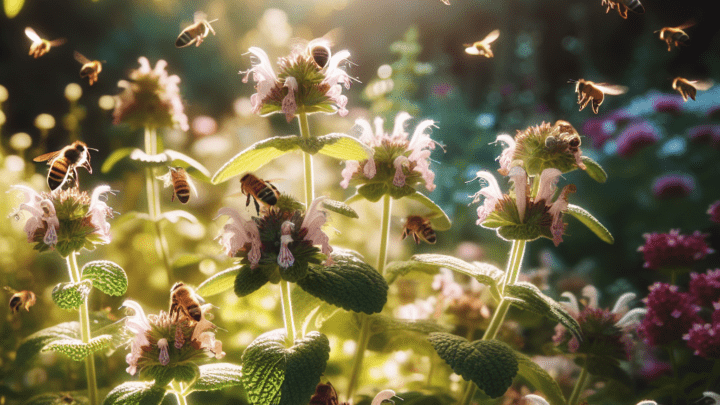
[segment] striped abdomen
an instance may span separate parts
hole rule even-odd
[[[184,179],[178,179],[174,181],[174,193],[178,198],[180,202],[184,204],[189,201],[190,193],[190,188],[188,182]]]
[[[180,34],[175,43],[176,48],[180,48],[185,47],[191,45],[196,39],[194,36],[190,35],[190,31],[185,31]]]
[[[258,199],[259,199],[265,203],[272,206],[276,204],[277,202],[277,197],[276,192],[275,192],[269,187],[264,187],[257,195]]]
[[[66,179],[70,168],[70,164],[67,158],[62,156],[54,160],[50,168],[48,176],[48,184],[51,190],[54,190],[62,185]]]

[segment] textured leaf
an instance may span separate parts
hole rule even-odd
[[[491,291],[498,299],[497,284],[504,275],[503,271],[493,265],[486,263],[476,262],[471,264],[451,256],[435,254],[420,254],[412,256],[411,260],[426,264],[435,266],[438,268],[447,268],[452,271],[467,275],[475,279],[482,284],[491,287]]]
[[[206,183],[210,183],[210,173],[208,169],[203,166],[200,162],[182,153],[169,149],[167,149],[162,152],[168,156],[169,165],[175,167],[181,167],[186,170],[186,172],[194,178]]]
[[[309,266],[307,274],[303,279],[297,281],[297,285],[307,292],[329,303],[347,310],[370,314],[380,312],[387,301],[388,285],[382,276],[371,266],[349,252],[338,250],[332,254],[334,264],[329,266],[315,265]]]
[[[4,7],[5,13],[9,19],[16,17],[23,7],[25,0],[4,0]]]
[[[357,219],[359,217],[356,211],[346,204],[342,202],[328,199],[324,199],[322,202],[322,206],[327,210],[343,215],[347,217]]]
[[[413,260],[407,261],[394,261],[387,264],[385,270],[385,278],[388,284],[392,284],[398,278],[406,275],[411,272],[420,272],[428,274],[436,274],[438,271],[438,266]]]
[[[515,355],[519,364],[518,375],[523,378],[537,390],[543,393],[551,405],[565,405],[566,400],[559,386],[553,377],[546,371],[528,357],[521,353],[516,351]]]
[[[594,233],[603,241],[609,244],[614,244],[614,238],[606,228],[593,216],[587,211],[581,207],[571,204],[569,204],[566,212],[580,221]]]
[[[23,403],[23,405],[88,405],[89,403],[88,399],[83,396],[75,396],[68,393],[46,393],[34,396]],[[0,395],[4,394],[0,389]]]
[[[287,350],[287,358],[285,374],[285,379],[281,388],[280,405],[306,405],[313,394],[321,376],[324,372],[329,358],[330,349],[329,342],[326,336],[318,332],[309,332],[303,339],[296,339],[294,346]]]
[[[126,382],[110,390],[102,405],[157,405],[161,403],[166,393],[165,387],[158,386],[151,382]]]
[[[363,198],[371,202],[377,202],[388,192],[388,188],[386,184],[382,183],[371,183],[369,184],[365,184],[357,188],[357,194]],[[347,202],[348,204],[351,202]]]
[[[164,366],[160,364],[156,364],[143,367],[140,372],[140,379],[145,380],[154,380],[157,385],[165,386],[174,380],[180,382],[191,384],[200,376],[200,371],[198,366],[190,361],[178,364]]]
[[[76,339],[80,337],[80,330],[79,322],[66,322],[39,331],[29,336],[23,340],[18,348],[14,364],[20,367],[26,366],[31,359],[47,345],[54,341],[68,339]]]
[[[292,136],[276,137],[257,142],[235,156],[225,163],[212,178],[212,184],[218,184],[223,182],[233,177],[249,171],[255,171],[271,161],[291,151],[299,148],[297,135],[290,135]]]
[[[124,148],[117,149],[111,153],[108,157],[103,163],[100,171],[104,174],[110,172],[118,162],[128,157],[136,148],[128,147]]]
[[[91,280],[94,287],[106,294],[113,296],[123,296],[127,290],[128,282],[127,276],[123,269],[117,264],[111,261],[101,261],[90,262],[84,265],[81,272],[83,280]]]
[[[595,161],[588,156],[582,155],[581,158],[586,167],[586,173],[594,180],[600,183],[605,183],[607,179],[608,175],[598,162]]]
[[[228,387],[242,384],[242,367],[231,363],[216,363],[203,365],[199,367],[200,375],[196,382],[189,388],[194,391],[206,391],[223,389]]]
[[[445,231],[451,229],[451,221],[447,214],[443,211],[441,207],[436,204],[429,198],[423,194],[416,191],[406,197],[410,199],[418,202],[430,210],[431,214],[425,217],[431,219],[432,228],[437,231]]]
[[[201,296],[206,297],[222,293],[231,289],[234,287],[235,279],[243,266],[237,266],[225,270],[212,276],[199,285],[195,292]]]
[[[455,373],[473,382],[491,398],[497,398],[503,395],[510,386],[518,371],[518,362],[512,349],[505,343],[495,340],[481,340],[470,342],[461,337],[445,333],[431,333],[429,339],[439,356],[449,364]]]
[[[91,290],[93,283],[91,280],[85,280],[75,283],[70,282],[57,284],[54,288],[51,295],[53,300],[60,308],[69,310],[76,309],[86,300]]]
[[[89,343],[83,343],[82,340],[73,338],[57,340],[53,341],[42,349],[43,352],[50,351],[56,351],[68,355],[72,360],[79,361],[84,359],[90,354],[104,349],[112,342],[113,338],[111,335],[101,335],[90,339]]]
[[[372,149],[355,138],[342,133],[333,133],[316,138],[324,144],[318,153],[340,160],[351,160],[360,161],[367,160],[373,153]]]
[[[180,219],[184,219],[193,224],[198,224],[199,222],[197,218],[192,214],[186,211],[182,210],[175,210],[171,211],[165,212],[160,216],[160,220],[164,219],[172,223],[177,223]]]
[[[244,297],[256,291],[266,284],[270,280],[262,268],[251,269],[249,265],[243,265],[241,268],[234,281],[234,288],[235,294],[239,297]]]
[[[415,320],[395,319],[382,314],[374,314],[369,316],[371,336],[368,345],[368,349],[379,352],[388,353],[401,350],[406,350],[410,349],[417,353],[431,354],[433,350],[427,339],[428,334],[434,332],[451,332],[448,328],[442,326],[431,320]]]
[[[520,308],[546,317],[563,325],[574,335],[580,339],[580,327],[576,320],[557,302],[540,291],[537,286],[528,282],[516,282],[515,284],[506,286],[506,299],[509,299],[512,304]]]

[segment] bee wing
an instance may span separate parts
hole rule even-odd
[[[604,83],[596,83],[595,86],[604,93],[610,95],[620,95],[625,93],[628,91],[628,87],[624,86],[616,85],[611,85]]]
[[[478,49],[473,45],[470,45],[465,48],[465,52],[468,54],[473,55],[480,55],[480,53]]]
[[[500,34],[500,30],[496,29],[488,34],[481,42],[486,43],[484,44],[489,44],[493,42],[499,38]]]
[[[36,162],[41,162],[53,159],[56,157],[60,154],[61,150],[58,151],[50,152],[36,157],[32,160]]]
[[[691,27],[695,25],[695,22],[692,20],[690,20],[677,27],[675,27],[676,29],[683,30]]]
[[[199,23],[197,22],[203,21],[207,19],[207,14],[201,11],[196,11],[194,14],[194,23]]]
[[[692,83],[696,88],[697,89],[703,91],[710,89],[713,85],[714,84],[712,80],[700,80],[698,81],[693,81],[689,82]]]
[[[77,51],[76,52],[75,50],[74,55],[75,60],[84,65],[85,64],[90,63],[91,61],[83,55]]]
[[[26,27],[25,29],[25,33],[27,37],[31,39],[34,43],[38,43],[42,42],[42,40],[38,34],[30,27]]]
[[[188,173],[186,177],[186,178],[188,185],[195,197],[199,196],[198,195],[198,193],[193,181],[192,180],[190,175]]]
[[[53,47],[62,45],[66,43],[67,42],[66,38],[60,38],[52,41],[50,41],[50,45],[53,46]]]

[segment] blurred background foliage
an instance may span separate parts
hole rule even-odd
[[[704,211],[720,197],[720,86],[699,94],[697,101],[683,104],[670,88],[673,76],[720,81],[720,27],[703,0],[644,0],[646,13],[623,20],[613,11],[607,14],[598,0],[453,0],[450,7],[437,0],[243,0],[182,1],[176,0],[27,0],[15,18],[0,15],[0,196],[0,217],[7,218],[19,201],[8,186],[25,182],[44,191],[47,166],[30,162],[32,158],[81,139],[100,151],[92,154],[94,174],[80,173],[81,187],[88,190],[97,183],[108,183],[119,192],[108,201],[119,214],[112,222],[113,243],[80,257],[81,262],[104,258],[120,263],[131,278],[127,296],[153,310],[168,309],[169,287],[178,279],[194,285],[231,265],[214,240],[224,222],[212,220],[221,206],[242,207],[237,180],[218,185],[198,184],[199,194],[185,208],[199,218],[199,223],[164,224],[175,269],[171,280],[155,252],[152,230],[124,213],[145,210],[143,173],[121,163],[108,173],[101,173],[100,165],[115,148],[141,145],[142,132],[112,125],[112,96],[120,92],[116,84],[138,66],[138,56],[167,60],[169,74],[177,74],[192,130],[186,133],[173,130],[161,132],[164,145],[191,155],[213,172],[238,151],[268,136],[299,133],[279,115],[264,119],[250,114],[251,84],[242,84],[238,71],[249,69],[248,46],[264,48],[273,60],[286,54],[291,44],[333,32],[334,48],[351,50],[349,73],[360,81],[348,91],[350,116],[313,116],[309,121],[314,135],[349,131],[355,118],[385,117],[388,132],[397,111],[408,111],[418,119],[430,118],[438,122],[432,136],[446,147],[434,153],[437,189],[429,195],[453,217],[453,229],[439,234],[437,246],[400,242],[400,218],[413,209],[403,202],[396,204],[390,259],[407,259],[412,252],[440,252],[504,266],[509,245],[475,224],[476,214],[468,196],[478,191],[478,183],[466,183],[480,169],[494,170],[501,146],[491,144],[498,133],[512,133],[543,121],[567,120],[581,132],[583,152],[600,162],[610,175],[606,184],[597,184],[580,172],[565,177],[579,188],[570,200],[594,213],[615,235],[615,245],[605,245],[571,218],[568,237],[557,249],[545,240],[531,243],[525,267],[544,270],[552,296],[593,283],[605,293],[600,305],[610,305],[621,292],[634,291],[643,297],[649,284],[663,276],[642,268],[642,233],[680,230],[708,232],[713,249],[720,252],[720,232]],[[53,253],[37,254],[25,240],[21,222],[8,218],[0,228],[0,284],[19,290],[34,290],[39,303],[27,313],[0,316],[0,397],[23,399],[32,391],[73,391],[83,386],[80,365],[46,353],[32,367],[17,369],[12,360],[19,340],[41,328],[76,317],[51,305],[50,292],[56,283],[67,280],[63,260]],[[213,298],[229,361],[239,362],[241,352],[259,333],[283,326],[274,285],[243,299],[229,293]],[[446,387],[449,381],[437,372],[432,382],[422,376],[427,367],[448,368],[428,351],[414,357],[406,346],[400,352],[380,354],[367,360],[364,395],[403,377],[405,389]],[[372,259],[377,253],[379,209],[371,204],[358,204],[359,221],[332,215],[332,244],[355,249]],[[344,387],[354,332],[343,329],[341,318],[323,326],[331,338],[332,356],[326,375],[336,387]],[[628,94],[608,97],[596,117],[588,110],[578,112],[571,78],[628,85]],[[282,190],[302,197],[299,154],[264,167],[258,174],[272,180]],[[198,9],[208,14],[217,33],[197,48],[175,49],[174,40]],[[350,194],[339,187],[341,165],[319,157],[315,165],[317,193],[341,200]],[[392,287],[387,311],[431,293],[429,276],[401,282]],[[539,354],[552,333],[552,326],[517,317],[530,330],[545,330],[538,335],[507,331],[530,354]],[[102,390],[129,379],[122,351],[109,357],[99,356]],[[695,20],[687,46],[669,52],[653,31]],[[31,25],[44,39],[67,38],[68,42],[36,60],[29,56],[24,28]],[[463,44],[478,40],[497,27],[501,32],[492,60],[465,55]],[[79,65],[71,55],[75,51],[105,62],[98,83],[91,87],[78,78]],[[122,299],[93,294],[90,308],[106,309],[105,316],[119,318]],[[684,176],[677,193],[653,192],[654,181],[665,175]],[[203,394],[205,399],[237,403],[240,389]],[[717,252],[698,265],[697,271],[720,266]],[[180,209],[163,190],[163,210]],[[698,135],[698,125],[711,125],[711,129]]]

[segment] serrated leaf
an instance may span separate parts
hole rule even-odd
[[[577,321],[556,301],[541,292],[538,287],[531,283],[527,282],[515,282],[517,283],[505,287],[506,298],[514,305],[520,308],[546,317],[563,325],[574,335],[581,340],[580,331],[580,327]]]
[[[410,259],[424,264],[434,266],[438,268],[446,268],[452,271],[467,275],[475,279],[482,284],[489,286],[491,291],[496,298],[499,298],[499,294],[497,284],[504,275],[504,272],[495,266],[488,263],[475,262],[471,264],[451,256],[435,254],[419,254],[414,256]]]
[[[184,219],[193,224],[198,224],[199,222],[197,218],[192,214],[186,211],[182,210],[175,210],[162,213],[159,219],[163,219],[168,221],[172,223],[177,223],[180,219]]]
[[[326,210],[334,212],[342,215],[347,217],[356,219],[359,218],[357,212],[348,205],[342,202],[328,199],[323,199],[322,205]]]
[[[330,348],[328,338],[319,332],[314,331],[307,334],[304,338],[295,340],[295,344],[287,352],[287,360],[284,381],[281,388],[280,405],[306,405],[313,394],[321,376],[324,372],[329,358]]]
[[[291,151],[299,148],[297,135],[275,137],[257,142],[244,150],[232,158],[219,169],[212,178],[212,184],[219,184],[233,177],[248,171],[255,171],[266,164]]]
[[[387,264],[385,268],[385,278],[388,284],[394,283],[398,278],[406,275],[411,272],[419,272],[427,274],[436,274],[438,271],[438,267],[434,265],[411,260],[406,261],[394,261]]]
[[[113,338],[111,335],[101,335],[90,339],[89,343],[85,343],[81,340],[72,338],[68,339],[55,340],[43,348],[41,352],[54,351],[65,354],[73,360],[77,361],[81,361],[90,354],[104,349],[112,342]]]
[[[249,265],[243,265],[241,268],[234,281],[234,292],[239,297],[244,297],[256,291],[266,284],[269,280],[268,276],[261,268],[251,269]]]
[[[93,284],[91,280],[83,280],[76,283],[70,282],[57,284],[53,290],[51,296],[56,305],[63,309],[69,310],[76,309],[85,302],[91,290]]]
[[[94,287],[106,294],[113,296],[123,296],[127,290],[128,282],[127,276],[124,270],[117,264],[111,261],[100,260],[87,263],[83,267],[81,272],[83,280],[91,280]]]
[[[497,398],[503,395],[510,386],[518,371],[518,362],[512,349],[505,343],[495,340],[481,340],[470,342],[461,337],[445,333],[431,333],[429,339],[439,356],[450,365],[453,371],[465,379],[473,382],[491,398]]]
[[[242,384],[242,367],[231,363],[213,363],[199,366],[200,376],[190,388],[192,391],[204,391],[219,390],[228,387]]]
[[[384,278],[371,266],[349,252],[337,249],[332,255],[334,264],[329,266],[315,265],[309,266],[307,274],[303,279],[297,281],[297,285],[307,292],[333,305],[355,312],[363,312],[369,314],[380,312],[384,306],[387,300],[388,285]]]
[[[131,147],[127,147],[114,150],[103,163],[100,171],[104,174],[110,172],[118,162],[128,157],[136,148]]]
[[[204,297],[215,295],[232,289],[234,285],[237,276],[243,266],[236,266],[223,271],[212,276],[199,285],[195,292]]]
[[[144,380],[154,380],[157,385],[165,386],[174,380],[180,382],[191,384],[195,382],[200,374],[199,366],[191,362],[184,362],[184,363],[165,366],[158,364],[151,365],[143,367],[140,372],[140,378]]]
[[[515,355],[519,365],[518,375],[524,379],[536,389],[544,394],[550,404],[555,405],[566,405],[566,400],[559,386],[553,377],[546,371],[536,363],[522,353],[515,351]]]
[[[154,384],[153,382],[125,382],[111,390],[103,401],[103,405],[157,405],[161,403],[166,393],[165,388]]]
[[[20,12],[23,7],[25,0],[4,0],[4,11],[8,18],[14,18]]]
[[[599,237],[603,241],[609,244],[614,244],[614,239],[610,232],[593,216],[587,211],[581,207],[569,203],[566,213],[574,217],[584,224],[589,229]]]
[[[605,183],[607,179],[608,175],[598,162],[595,161],[588,156],[582,155],[581,158],[586,167],[585,171],[592,179],[600,183]]]
[[[452,224],[450,219],[441,207],[436,204],[429,198],[423,194],[416,191],[414,193],[407,195],[407,198],[415,201],[421,204],[430,210],[431,214],[425,217],[430,219],[433,229],[437,231],[445,231],[450,229]]]
[[[348,135],[340,133],[334,133],[326,135],[320,136],[317,139],[324,144],[318,153],[340,160],[350,160],[361,161],[366,160],[373,155],[372,149],[357,139]]]
[[[66,322],[39,331],[25,338],[21,343],[17,350],[14,364],[21,367],[25,366],[30,360],[46,346],[50,343],[54,341],[66,339],[76,339],[80,337],[80,329],[79,322]]]
[[[169,164],[174,167],[181,167],[186,170],[186,172],[194,178],[209,184],[211,175],[208,169],[203,166],[200,162],[180,152],[171,149],[167,149],[162,152],[168,156]]]

